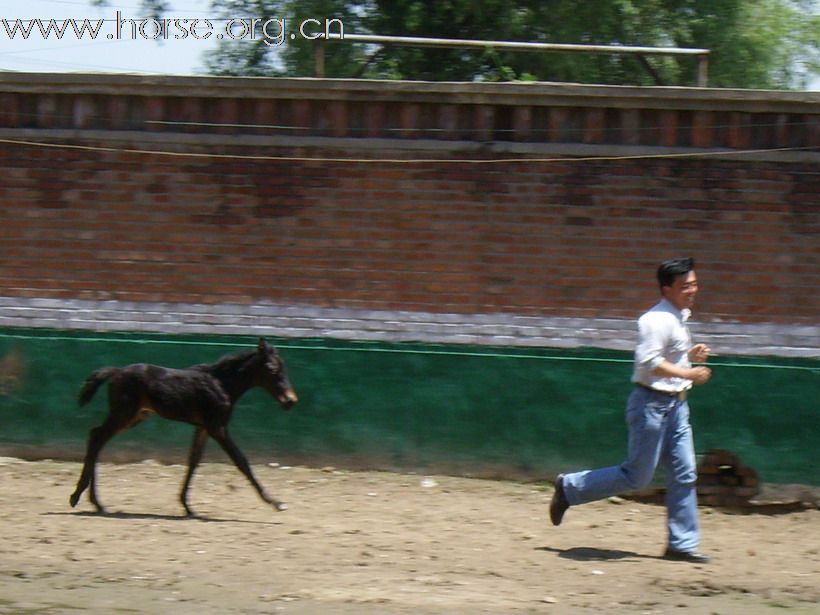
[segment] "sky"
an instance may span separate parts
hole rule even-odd
[[[210,0],[171,0],[167,18],[178,19],[187,32],[184,39],[173,37],[182,35],[182,30],[175,28],[169,30],[169,40],[154,40],[157,31],[148,25],[139,31],[139,21],[143,16],[139,9],[140,0],[109,1],[109,7],[101,8],[94,7],[89,0],[1,0],[0,5],[0,20],[5,19],[8,23],[0,22],[0,71],[49,72],[106,72],[152,74],[200,75],[207,73],[202,53],[215,47],[220,28],[224,26],[225,20],[220,20],[209,9]],[[78,27],[84,18],[94,25],[101,24],[97,38],[92,40],[88,30],[81,40],[70,27],[58,41],[54,31],[46,40],[36,26],[25,40],[18,29],[16,39],[11,40],[7,31],[16,19],[27,21],[31,19],[56,20],[62,25],[63,19],[76,19]],[[214,30],[209,33],[204,19],[211,21]],[[118,33],[116,25],[118,9],[121,26]],[[192,34],[188,31],[192,26],[196,28]]]
[[[94,7],[89,0],[0,0],[0,71],[45,72],[105,72],[151,74],[204,75],[207,71],[203,55],[216,47],[219,38],[225,38],[227,21],[214,14],[210,7],[210,0],[168,0],[169,9],[165,17],[180,24],[169,27],[167,39],[157,41],[153,23],[140,26],[140,20],[144,17],[140,10],[140,0],[110,0],[105,8]],[[18,19],[27,27],[32,19],[42,20],[43,29],[51,18],[61,25],[68,19],[73,19],[78,27],[86,19],[89,26],[99,26],[99,32],[94,40],[87,29],[81,39],[69,26],[59,39],[53,30],[47,39],[35,25],[25,39],[19,29],[12,40],[9,31]],[[248,36],[249,30],[242,31],[254,16],[236,15],[230,37]],[[270,41],[283,30],[274,23],[268,32]],[[820,90],[820,76],[809,85],[809,90]],[[287,23],[289,38],[297,30],[293,23]]]

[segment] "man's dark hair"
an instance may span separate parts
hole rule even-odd
[[[658,282],[661,287],[670,286],[674,283],[675,277],[687,274],[694,269],[695,262],[693,258],[677,258],[662,262],[657,271],[657,276]]]

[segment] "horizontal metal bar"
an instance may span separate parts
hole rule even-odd
[[[651,47],[616,45],[596,45],[530,42],[498,41],[481,41],[477,40],[390,36],[345,33],[342,37],[331,33],[327,40],[332,41],[342,40],[367,43],[380,43],[417,46],[452,47],[469,48],[493,48],[523,51],[538,51],[616,53],[620,54],[624,53],[660,55],[689,55],[704,56],[710,53],[709,49],[691,48],[659,47]]]

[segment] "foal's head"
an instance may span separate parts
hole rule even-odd
[[[271,394],[285,408],[290,408],[297,402],[298,398],[289,380],[285,363],[279,356],[275,348],[267,343],[264,338],[260,338],[257,353],[257,361],[254,373],[254,385],[261,387]]]

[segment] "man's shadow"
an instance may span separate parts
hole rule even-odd
[[[601,549],[589,547],[575,547],[567,549],[563,549],[547,546],[536,547],[536,550],[555,553],[562,558],[578,561],[609,561],[627,559],[657,559],[661,556],[654,556],[636,553],[637,552],[608,549]]]

